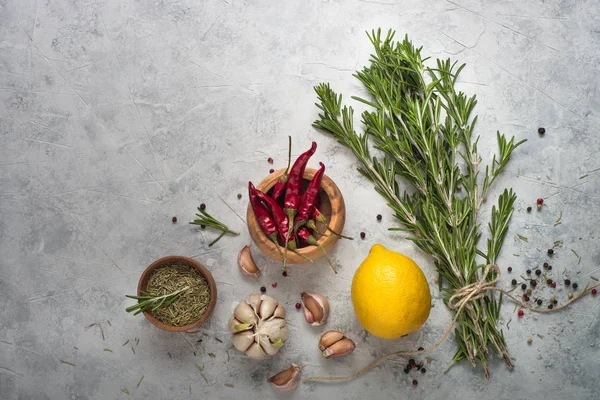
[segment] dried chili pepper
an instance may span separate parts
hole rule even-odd
[[[327,259],[334,272],[337,274],[337,270],[336,269],[324,248],[321,245],[310,233],[306,228],[307,227],[302,227],[297,233],[299,237],[305,241],[310,245],[314,245],[319,247],[320,248]]]
[[[271,196],[274,200],[278,200],[281,196],[285,190],[289,172],[291,159],[291,154],[292,140],[291,136],[288,136],[289,140],[288,149],[288,164],[286,170],[282,176],[278,180],[275,185]]]
[[[266,208],[261,202],[258,193],[262,193],[257,190],[250,181],[248,184],[250,203],[257,221],[264,234],[275,244],[280,256],[284,259],[278,242],[277,237],[279,231],[274,220],[271,216]]]
[[[309,220],[315,205],[316,200],[321,187],[322,178],[325,170],[325,165],[320,162],[320,169],[315,174],[301,198],[299,207],[298,208],[298,213],[295,220],[295,230],[305,225]]]
[[[284,212],[287,216],[289,221],[288,226],[288,232],[286,236],[285,250],[287,253],[287,247],[293,227],[296,214],[300,203],[301,191],[301,185],[305,169],[309,159],[315,152],[317,147],[317,143],[313,141],[310,149],[300,155],[293,165],[289,173],[284,198]],[[284,269],[285,271],[286,260],[284,256]]]

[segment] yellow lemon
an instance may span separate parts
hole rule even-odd
[[[359,321],[366,330],[376,336],[388,339],[394,339],[418,330],[425,322],[429,315],[431,307],[431,296],[429,286],[421,269],[413,260],[399,253],[390,250],[379,244],[375,244],[371,249],[368,255],[356,271],[353,278],[351,293],[355,313]]]

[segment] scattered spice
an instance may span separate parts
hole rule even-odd
[[[425,374],[426,373],[426,369],[425,368],[421,368],[421,370],[420,370],[422,374]]]
[[[237,196],[238,199],[241,199],[242,198],[242,194],[240,193],[238,193]]]
[[[521,286],[522,291],[523,290],[526,290],[527,288],[526,284],[523,283]]]
[[[208,355],[212,358],[216,358],[216,355],[213,353],[208,353]]]
[[[526,212],[531,212],[532,211],[532,207],[530,206],[528,206],[526,210],[528,211]]]
[[[273,164],[274,160],[273,162],[273,158],[269,157],[267,161],[269,162],[267,163]]]
[[[511,285],[517,285],[517,280],[516,279],[512,279],[511,283],[513,284]]]
[[[530,336],[527,340],[527,342],[530,346],[531,345],[533,341],[531,337]]]
[[[517,237],[522,240],[526,242],[528,242],[528,238],[522,235],[518,234],[517,233]]]
[[[549,265],[548,270],[552,270],[552,265]]]
[[[287,271],[283,271],[282,274],[282,276],[287,277],[288,275]]]
[[[587,174],[580,176],[579,179],[583,179],[587,177],[589,175]]]
[[[143,374],[139,381],[136,387],[140,388],[139,387],[141,384],[144,378],[144,376]]]
[[[543,267],[546,269],[548,269],[549,265],[547,262],[544,262]]]
[[[554,250],[551,248],[547,250],[547,252],[549,255],[553,255],[554,254]]]
[[[540,271],[539,269],[535,271],[535,274],[539,276],[540,274],[541,276],[542,271],[541,273],[541,269]]]
[[[275,170],[274,169],[270,169],[269,172],[270,173],[274,173]]]
[[[551,285],[552,288],[556,288],[556,282],[552,282]]]
[[[206,207],[205,203],[201,203],[199,208],[201,209],[199,210],[205,210],[206,208]]]
[[[149,277],[145,292],[154,296],[163,296],[180,291],[178,295],[173,299],[163,300],[158,307],[154,304],[150,312],[161,322],[173,326],[181,326],[188,325],[200,319],[207,307],[210,299],[210,290],[206,280],[196,269],[184,264],[173,263],[166,265],[155,270]]]
[[[564,282],[565,286],[570,286],[571,282],[569,279],[565,279]]]
[[[265,288],[267,287],[263,286],[260,288],[260,292],[263,293],[265,293],[267,289]]]
[[[553,304],[549,304],[548,307],[548,309],[553,309]]]
[[[360,235],[361,239],[365,239],[366,235],[365,232],[360,232]]]
[[[562,212],[561,210],[559,216],[555,222],[554,226],[556,226],[560,224],[561,224]]]
[[[538,299],[537,302],[538,305],[542,305],[542,303],[543,303],[541,299]]]
[[[508,266],[510,267],[507,268],[508,272],[512,272],[512,267]]]
[[[578,288],[578,284],[577,283],[573,283],[572,285],[573,289],[577,290],[576,289]]]
[[[234,385],[230,383],[225,383],[224,386],[232,388],[234,387]]]
[[[295,308],[298,310],[302,309],[301,308],[301,303],[296,303]]]
[[[61,363],[69,365],[74,367],[77,365],[73,363],[65,360],[60,359],[62,360],[59,360]]]
[[[272,284],[272,288],[276,288],[278,284],[276,283],[278,282],[276,282]]]
[[[167,353],[170,359],[171,357],[172,359],[172,356],[170,352],[167,352]]]
[[[544,202],[543,198],[538,198],[536,202],[538,204],[543,204]]]
[[[422,347],[418,347],[418,351],[422,351],[425,349]]]
[[[529,269],[527,270],[526,271],[526,272],[528,275],[531,274],[531,270]]]
[[[573,293],[571,292],[568,293],[568,298],[571,299],[573,298]]]
[[[544,206],[541,204],[537,204],[537,208],[539,212],[542,208]]]
[[[112,327],[112,324],[110,320],[107,320],[107,323],[110,324],[108,325]]]
[[[380,214],[379,213],[376,217],[377,220],[380,221],[382,220],[382,215]]]
[[[136,354],[135,351],[134,347],[132,345],[131,349],[134,355]]]
[[[413,380],[412,383],[413,386],[417,386],[418,385],[418,381],[417,380]]]
[[[521,317],[524,315],[524,311],[522,309],[518,311],[518,316]]]
[[[73,349],[78,350],[79,350],[78,347],[74,346],[73,345]]]
[[[532,289],[530,288],[527,289],[527,294],[530,295],[532,294]]]
[[[128,395],[132,395],[131,394],[128,390],[127,388],[122,388],[121,391],[126,394]]]
[[[553,283],[552,279],[547,279],[547,284],[550,285]]]
[[[538,130],[538,134],[543,135],[544,135],[546,131],[545,128],[541,127],[539,127]]]
[[[594,276],[590,275],[592,276],[589,277],[595,281],[599,281],[599,279]]]
[[[530,282],[530,284],[532,287],[536,287],[537,283],[537,281],[532,279]]]
[[[103,351],[108,352],[114,353],[113,352],[110,348],[109,348],[104,348]]]
[[[174,216],[172,218],[172,223],[176,223],[177,222],[177,218],[178,217]]]
[[[544,336],[540,334],[535,334],[541,339],[545,338],[544,337]]]
[[[215,336],[215,340],[221,343],[222,343],[224,342],[220,339],[216,337]]]
[[[592,296],[593,295],[596,295],[597,293],[597,289],[595,288],[594,287],[591,291]]]

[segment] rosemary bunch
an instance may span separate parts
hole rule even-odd
[[[446,304],[455,291],[480,280],[482,270],[486,264],[495,263],[507,232],[516,196],[512,190],[504,190],[492,210],[486,252],[477,248],[481,235],[478,212],[492,184],[506,166],[514,149],[523,143],[497,133],[499,152],[483,170],[477,147],[479,139],[473,135],[477,117],[472,115],[477,100],[455,89],[457,79],[464,66],[438,59],[435,67],[426,66],[420,50],[406,37],[401,41],[394,41],[394,32],[390,30],[383,40],[379,29],[367,35],[375,48],[369,65],[353,75],[367,87],[370,99],[351,97],[373,108],[362,113],[363,133],[357,133],[353,126],[353,108],[342,105],[342,96],[334,92],[327,83],[315,86],[321,112],[313,126],[329,133],[355,154],[361,165],[358,171],[374,184],[376,191],[384,197],[403,227],[390,229],[410,232],[410,239],[423,251],[433,257]],[[452,363],[467,359],[474,365],[482,365],[485,376],[489,378],[488,359],[491,351],[504,359],[509,369],[512,365],[502,331],[498,325],[502,297],[489,292],[484,297],[473,301],[458,317],[455,335],[458,348]],[[410,193],[400,188],[397,177],[412,186]],[[369,145],[380,151],[371,155]]]
[[[181,294],[190,289],[190,285],[183,288],[164,295],[158,295],[144,292],[142,296],[126,295],[127,298],[136,299],[138,303],[126,308],[126,312],[131,312],[135,311],[134,315],[137,315],[142,312],[148,310],[155,312],[162,307],[166,307],[172,304]]]

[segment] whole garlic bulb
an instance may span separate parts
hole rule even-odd
[[[248,357],[256,359],[263,359],[275,355],[283,345],[288,337],[288,328],[285,320],[286,312],[283,306],[279,304],[276,300],[268,296],[259,294],[253,294],[245,301],[241,301],[236,307],[232,318],[229,323],[229,329],[233,336],[232,341],[234,347],[241,352],[245,352]]]

